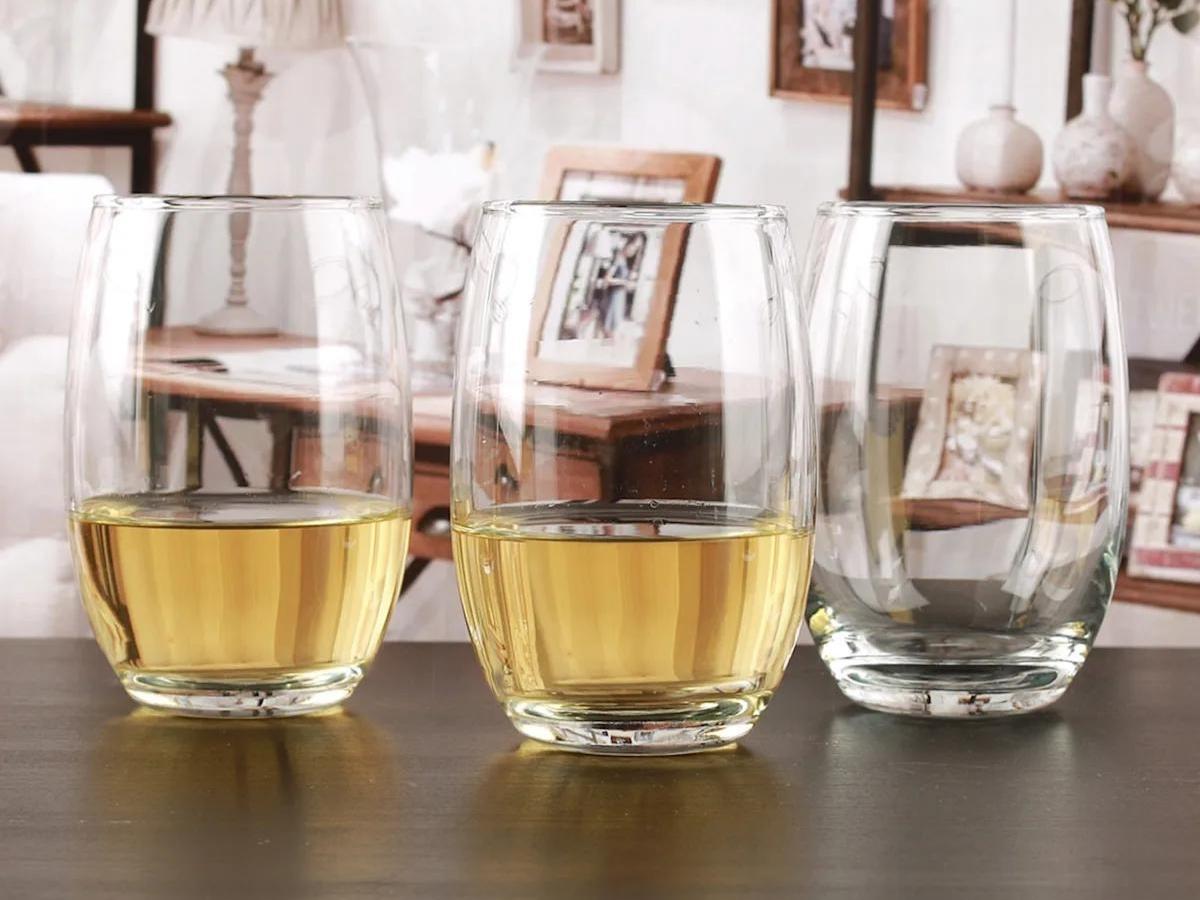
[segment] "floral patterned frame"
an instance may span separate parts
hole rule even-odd
[[[1029,350],[938,345],[934,347],[931,354],[928,380],[907,462],[902,491],[904,499],[953,499],[974,500],[1014,509],[1026,510],[1030,507],[1029,476],[1034,435],[1039,413],[1043,366],[1039,355]],[[1002,485],[993,488],[965,482],[938,478],[946,437],[950,391],[954,378],[963,375],[990,375],[1016,380],[1013,437],[1004,457],[1005,475]]]
[[[1200,376],[1179,372],[1167,372],[1160,377],[1154,428],[1149,456],[1138,496],[1137,509],[1129,544],[1128,573],[1133,576],[1200,584],[1200,551],[1182,548],[1171,544],[1170,533],[1187,444],[1187,430],[1191,415],[1200,413]]]

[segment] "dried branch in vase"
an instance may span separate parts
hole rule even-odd
[[[1129,36],[1131,57],[1137,61],[1145,61],[1153,38],[1161,25],[1169,23],[1181,34],[1188,34],[1200,20],[1200,0],[1111,0],[1125,20]]]

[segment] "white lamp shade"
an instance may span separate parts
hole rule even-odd
[[[172,36],[235,44],[240,47],[310,50],[339,46],[345,41],[341,0],[152,0],[147,19],[146,32],[160,36]]]

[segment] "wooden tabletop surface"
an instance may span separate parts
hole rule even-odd
[[[0,641],[0,895],[16,898],[462,898],[727,898],[820,897],[887,898],[1196,897],[1200,881],[1200,650],[1098,650],[1064,700],[1048,712],[1023,718],[964,722],[910,720],[859,710],[840,697],[811,649],[798,649],[780,694],[754,732],[736,749],[668,759],[594,759],[522,744],[491,699],[467,645],[388,644],[363,687],[340,714],[273,721],[197,721],[134,711],[90,641]]]
[[[355,403],[364,392],[372,399],[371,385],[356,384],[337,389],[292,383],[286,370],[276,370],[274,380],[253,369],[253,360],[271,351],[317,349],[315,338],[283,333],[264,337],[205,336],[189,326],[167,326],[150,331],[138,376],[144,386],[162,393],[208,400],[260,404],[308,410],[326,409],[341,399]],[[625,436],[695,427],[720,413],[725,403],[759,396],[760,386],[746,378],[719,377],[712,372],[684,368],[659,391],[596,390],[551,384],[528,383],[517,401],[524,403],[527,425],[610,442]],[[416,443],[448,445],[450,441],[451,397],[445,394],[427,394],[413,397],[413,430]],[[201,362],[215,363],[235,356],[251,363],[250,375],[215,371]]]

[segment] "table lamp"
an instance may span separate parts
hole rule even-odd
[[[231,195],[251,194],[250,152],[254,109],[272,75],[255,57],[256,48],[312,50],[341,46],[344,40],[341,0],[152,0],[145,30],[157,36],[172,36],[230,44],[238,47],[238,58],[221,69],[234,111],[234,149],[227,191]],[[230,285],[225,305],[197,323],[197,332],[212,334],[254,336],[271,335],[278,330],[260,317],[249,305],[246,289],[246,244],[251,224],[248,211],[234,211],[230,217]]]

